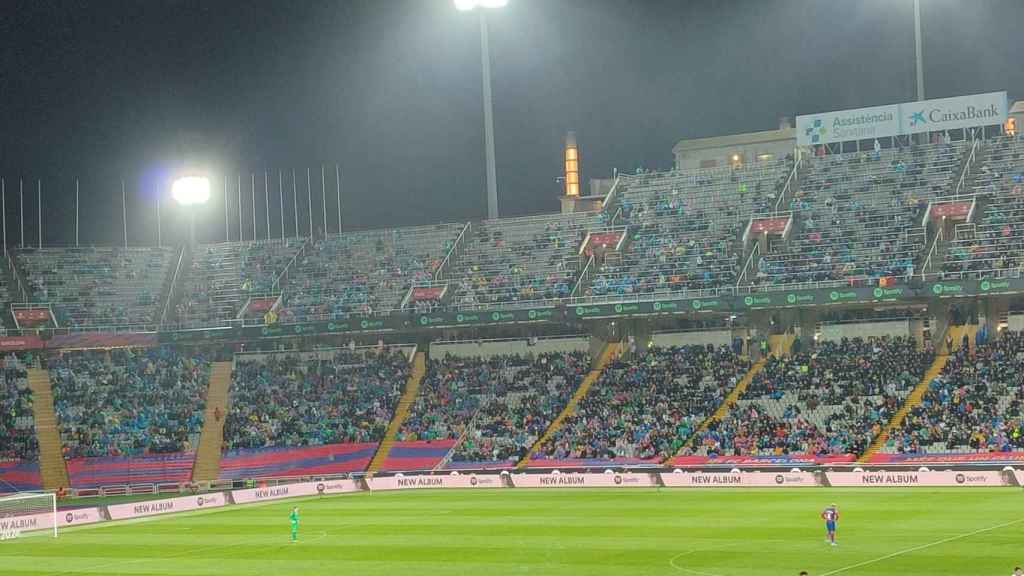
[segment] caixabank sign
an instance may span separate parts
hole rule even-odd
[[[1009,106],[1006,91],[963,96],[804,115],[797,116],[797,144],[803,146],[811,146],[857,140],[868,140],[909,134],[960,129],[1000,124],[1006,122]]]

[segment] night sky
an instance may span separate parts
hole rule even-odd
[[[314,218],[321,221],[320,165],[327,165],[328,230],[337,230],[334,165],[341,165],[344,228],[352,229],[481,219],[485,214],[479,23],[475,15],[455,11],[450,0],[274,1],[229,2],[180,0],[6,0],[0,4],[0,171],[7,183],[8,245],[18,244],[18,178],[25,177],[26,244],[37,242],[36,178],[43,179],[43,244],[74,243],[74,182],[81,181],[81,243],[114,244],[121,241],[120,179],[127,183],[130,244],[156,244],[155,202],[174,173],[193,163],[214,174],[214,197],[198,220],[201,240],[224,239],[223,174],[243,174],[244,238],[252,238],[250,172],[257,172],[257,236],[266,237],[262,174],[271,171],[271,236],[280,236],[277,171],[286,170],[285,233],[294,234],[290,170],[297,169],[301,234],[307,231],[305,169],[312,166]],[[608,176],[613,169],[670,168],[672,145],[680,139],[776,128],[780,116],[914,100],[913,0],[753,0],[749,1],[619,0],[510,0],[509,7],[489,13],[500,212],[507,216],[557,211],[562,138],[568,129],[578,132],[584,178]],[[927,97],[941,97],[1006,89],[1013,99],[1023,97],[1024,2],[1017,0],[922,0]],[[181,239],[183,219],[165,199],[161,226],[164,243]],[[237,200],[231,192],[231,238],[238,238]]]

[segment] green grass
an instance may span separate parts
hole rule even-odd
[[[130,574],[134,576],[181,575],[464,575],[674,575],[709,576],[796,575],[802,569],[812,574],[936,576],[1007,575],[1024,560],[1024,494],[1018,489],[689,489],[418,491],[346,495],[279,502],[67,530],[57,539],[36,536],[0,543],[0,572],[5,576],[36,574],[61,575]],[[839,547],[826,546],[819,512],[833,500],[840,505]],[[299,544],[289,544],[288,512],[295,503],[301,506],[302,523]],[[969,534],[1014,521],[1009,527]]]

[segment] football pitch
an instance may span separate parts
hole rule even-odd
[[[0,543],[0,571],[4,576],[128,574],[138,576],[190,575],[523,575],[671,575],[710,576],[795,575],[805,569],[813,576],[921,575],[1009,575],[1015,565],[1024,564],[1024,494],[1018,489],[649,489],[443,490],[363,493],[290,500],[69,529],[55,539],[38,535]],[[820,511],[834,501],[841,509],[837,548],[826,545]],[[300,542],[291,544],[288,515],[293,505],[301,506]]]

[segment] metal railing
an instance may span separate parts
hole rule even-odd
[[[748,275],[748,271],[752,265],[754,265],[755,259],[760,253],[760,243],[755,243],[745,263],[736,283],[736,288],[743,284]]]
[[[305,238],[303,243],[293,256],[278,275],[275,278],[271,288],[272,291],[279,292],[281,281],[287,278],[287,275],[292,265],[300,256],[304,255],[305,251],[311,246],[312,238]]]
[[[570,294],[570,299],[578,296],[578,292],[583,284],[583,283],[587,278],[591,268],[594,264],[595,260],[594,256],[591,254]]]
[[[932,260],[936,252],[940,242],[942,241],[944,234],[943,229],[944,227],[940,225],[933,239],[932,244],[922,265],[921,270],[922,281],[932,264]]]
[[[970,175],[973,164],[976,158],[976,153],[981,141],[980,139],[974,140],[970,151],[955,188],[954,196],[959,197],[966,182],[966,178]]]
[[[801,156],[797,155],[794,161],[794,165],[775,204],[774,213],[778,213],[780,210],[780,206],[784,199],[788,196],[797,177],[799,168],[801,164]]]
[[[162,326],[166,323],[170,307],[174,299],[174,289],[177,284],[177,282],[186,250],[188,250],[187,246],[183,246],[179,252],[179,256],[175,268],[167,293],[165,302],[161,316],[159,326]]]
[[[457,255],[457,251],[460,247],[463,239],[471,227],[471,223],[467,222],[463,227],[453,244],[439,265],[434,275],[434,280],[438,282],[444,279],[447,272],[447,269],[453,258],[453,255]]]

